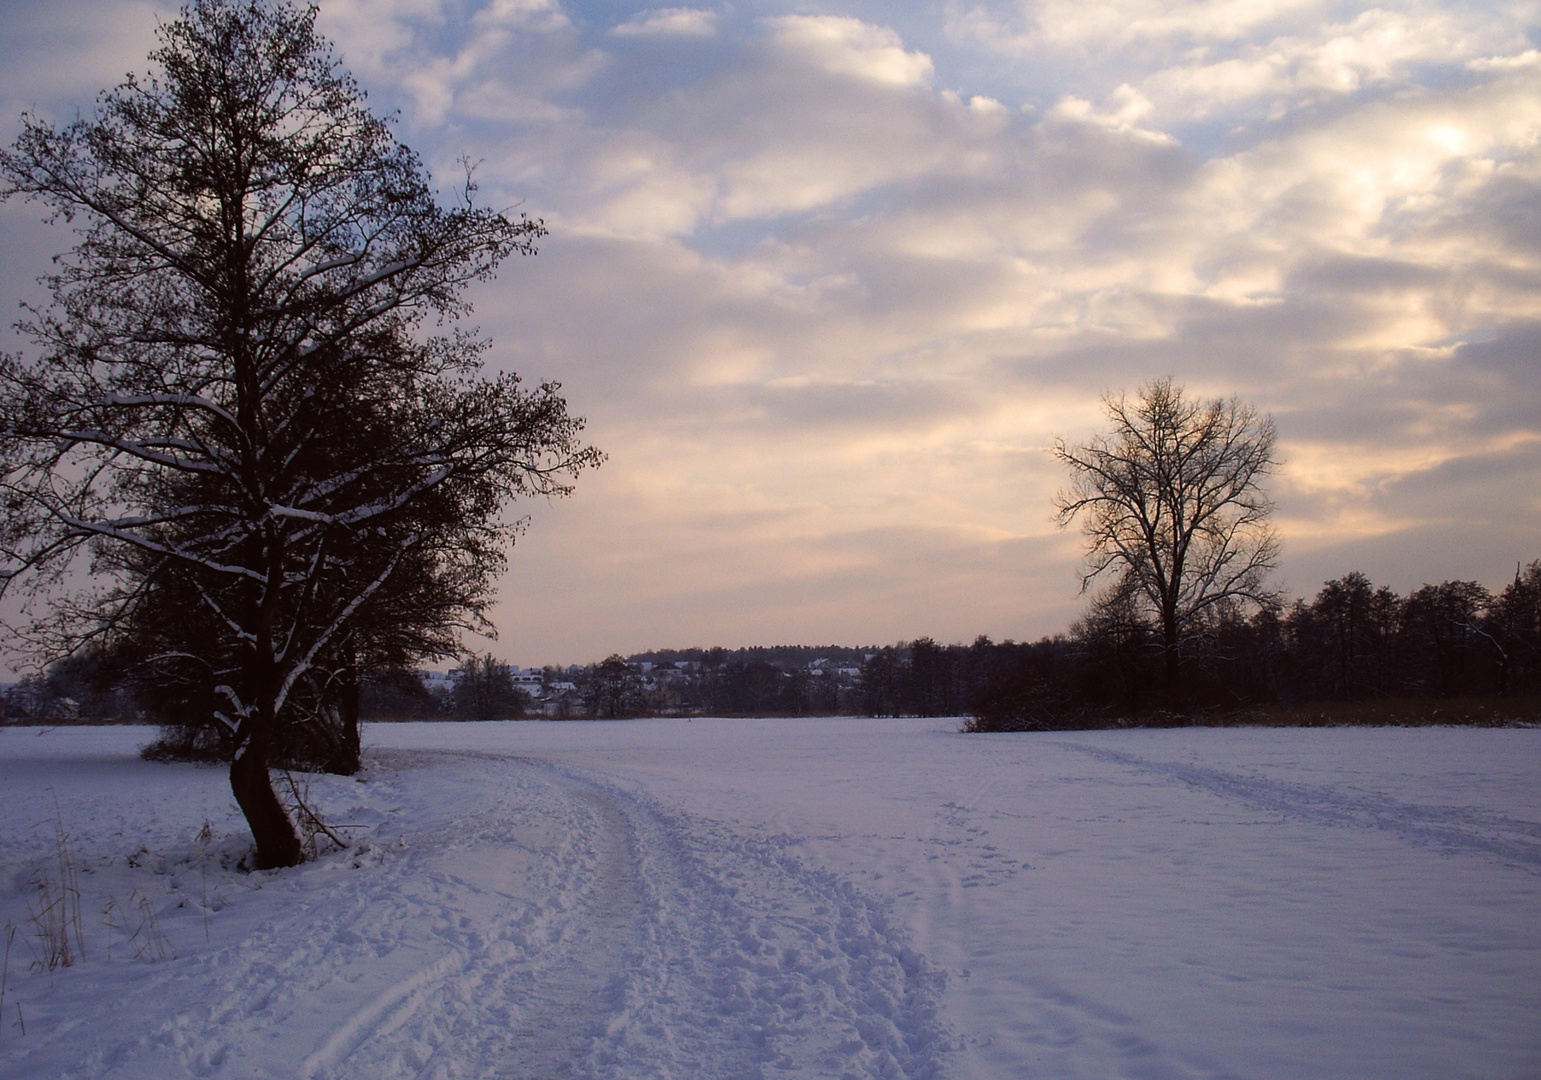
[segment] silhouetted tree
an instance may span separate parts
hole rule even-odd
[[[1500,693],[1541,692],[1541,559],[1517,569],[1514,579],[1490,605],[1482,625],[1483,632],[1496,654],[1498,688]]]
[[[1071,636],[1080,648],[1079,695],[1087,704],[1116,706],[1136,713],[1150,705],[1151,689],[1160,679],[1161,642],[1137,598],[1133,580],[1121,577],[1100,594],[1093,596],[1087,613],[1071,627]]]
[[[526,694],[515,686],[510,665],[500,662],[489,654],[482,657],[471,656],[452,674],[454,711],[459,718],[483,721],[517,719],[523,717]]]
[[[996,645],[982,637],[968,650],[976,683],[970,688],[968,710],[972,718],[967,729],[974,731],[1006,731],[1047,730],[1094,725],[1100,721],[1101,712],[1094,703],[1077,693],[1076,666],[1081,650],[1064,636],[1031,643],[1004,642]]]
[[[1481,615],[1491,602],[1491,596],[1481,584],[1469,581],[1449,581],[1439,585],[1425,585],[1407,597],[1402,606],[1401,631],[1405,687],[1419,693],[1442,698],[1484,689],[1480,675],[1490,647],[1478,632]]]
[[[601,719],[620,719],[638,715],[642,708],[641,682],[637,672],[621,655],[613,654],[594,667],[585,701],[591,716]]]
[[[253,0],[197,0],[158,30],[157,75],[129,80],[100,98],[96,114],[57,129],[31,115],[0,165],[7,191],[43,200],[55,214],[77,221],[83,238],[48,281],[54,303],[25,326],[44,354],[37,362],[0,361],[3,580],[49,590],[78,556],[100,574],[96,587],[60,599],[33,629],[40,648],[62,652],[133,626],[147,595],[165,581],[219,627],[217,643],[183,639],[188,665],[225,666],[232,676],[214,684],[231,737],[231,787],[254,833],[259,867],[289,865],[301,858],[297,834],[275,795],[267,768],[292,698],[325,703],[337,674],[373,644],[362,614],[414,565],[456,563],[465,597],[490,588],[495,559],[517,531],[499,512],[515,495],[567,493],[567,478],[598,461],[552,383],[526,392],[514,376],[478,377],[482,342],[464,335],[418,340],[424,316],[451,320],[466,310],[462,292],[514,253],[531,253],[541,224],[474,207],[469,177],[459,206],[441,207],[418,158],[396,141],[314,29],[315,9]]]
[[[928,636],[910,641],[908,671],[908,707],[905,711],[921,716],[944,716],[958,714],[961,703],[959,689],[955,681],[955,659],[952,651],[940,646]]]
[[[892,646],[886,646],[865,658],[860,670],[862,711],[867,716],[901,716],[904,704],[904,679],[903,662],[898,650]]]
[[[1387,587],[1376,589],[1362,573],[1355,572],[1325,584],[1311,603],[1297,602],[1287,617],[1287,630],[1291,637],[1294,666],[1294,696],[1348,700],[1383,696],[1397,687],[1396,637],[1401,616],[1401,600]]]
[[[374,671],[362,681],[360,689],[360,710],[362,716],[373,719],[401,720],[406,719],[426,720],[444,718],[452,708],[452,693],[436,693],[430,689],[419,672],[403,668]]]
[[[1211,608],[1227,600],[1266,604],[1275,598],[1264,580],[1277,561],[1278,543],[1268,521],[1274,507],[1261,485],[1275,467],[1273,421],[1233,398],[1191,401],[1167,378],[1143,386],[1132,403],[1123,395],[1103,399],[1112,430],[1078,446],[1057,438],[1052,452],[1071,472],[1070,486],[1055,497],[1061,527],[1079,518],[1088,541],[1083,590],[1105,574],[1145,611],[1161,642],[1166,693],[1172,701],[1178,698],[1184,649]]]

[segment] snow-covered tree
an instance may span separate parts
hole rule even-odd
[[[427,318],[450,322],[467,311],[463,290],[513,254],[531,254],[541,223],[476,207],[469,176],[455,206],[442,206],[419,159],[397,141],[314,29],[315,9],[281,3],[196,0],[160,30],[154,75],[130,78],[100,98],[94,114],[59,128],[28,114],[14,148],[0,155],[5,194],[38,198],[81,237],[48,280],[54,301],[23,324],[41,354],[0,360],[0,582],[30,590],[31,641],[52,652],[156,624],[163,661],[203,670],[232,736],[231,787],[255,835],[259,866],[291,865],[301,856],[294,830],[273,792],[267,761],[282,719],[372,652],[395,658],[442,648],[456,626],[478,617],[517,525],[504,511],[517,495],[565,495],[576,472],[599,461],[553,383],[526,389],[514,375],[480,376],[481,341],[463,333],[423,337]],[[82,563],[95,572],[86,587],[69,589]]]

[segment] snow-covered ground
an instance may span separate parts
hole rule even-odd
[[[311,797],[356,843],[294,870],[249,875],[232,868],[246,840],[221,770],[138,762],[145,729],[0,729],[0,925],[15,924],[0,1023],[0,1077],[560,1078],[943,1077],[1533,1078],[1541,1075],[1541,730],[1192,730],[961,736],[952,721],[834,719],[383,725],[368,728],[366,776],[310,778]],[[28,971],[39,947],[29,916],[41,879],[59,880],[59,835],[78,877],[84,959],[54,973]]]

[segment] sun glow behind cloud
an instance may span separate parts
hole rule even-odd
[[[553,231],[537,259],[510,265],[475,298],[497,365],[560,381],[612,460],[566,504],[535,506],[499,608],[503,653],[522,662],[584,660],[646,645],[1033,635],[1062,629],[1077,610],[1076,537],[1053,529],[1049,499],[1062,480],[1044,451],[1056,434],[1080,438],[1098,426],[1098,396],[1169,372],[1196,393],[1238,394],[1275,414],[1288,459],[1277,481],[1287,581],[1301,590],[1354,568],[1400,588],[1455,575],[1497,581],[1541,536],[1541,78],[1535,6],[1342,5],[1251,0],[949,4],[943,18],[876,5],[655,7],[534,0],[323,0],[322,25],[379,107],[400,109],[399,131],[446,178],[468,154],[488,201],[541,215]],[[19,4],[2,17],[11,43],[0,86],[8,116],[31,104],[61,117],[142,60],[152,29],[143,9],[126,4],[99,34],[68,4]],[[51,248],[11,205],[0,222],[41,273]]]

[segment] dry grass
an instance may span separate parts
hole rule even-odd
[[[0,964],[0,1028],[3,1028],[4,1006],[7,989],[9,968],[9,959],[18,928],[7,921],[3,930],[3,936],[5,941],[3,964]],[[18,1018],[20,1018],[20,1013],[18,1004]]]
[[[1444,699],[1389,699],[1353,702],[1334,701],[1293,704],[1270,704],[1194,717],[1193,723],[1208,726],[1397,726],[1416,727],[1440,725],[1498,727],[1541,725],[1541,697],[1511,697],[1484,696]]]
[[[54,866],[40,870],[34,878],[35,895],[28,907],[29,919],[36,942],[35,970],[53,971],[61,967],[69,967],[84,956],[79,890],[76,869],[69,847],[69,835],[63,830],[62,819],[56,819],[56,840]]]
[[[965,732],[1194,727],[1420,727],[1440,725],[1478,727],[1541,727],[1541,696],[1475,696],[1459,698],[1404,698],[1352,702],[1334,701],[1265,704],[1181,711],[1161,709],[1137,714],[1090,710],[1047,711],[1034,722],[997,727],[984,725],[977,717],[969,718],[961,730]]]
[[[111,959],[113,932],[119,933],[136,959],[151,962],[175,957],[169,942],[158,927],[150,899],[136,890],[132,890],[126,903],[121,905],[114,899],[109,899],[102,912],[104,923],[108,930],[107,958]]]

